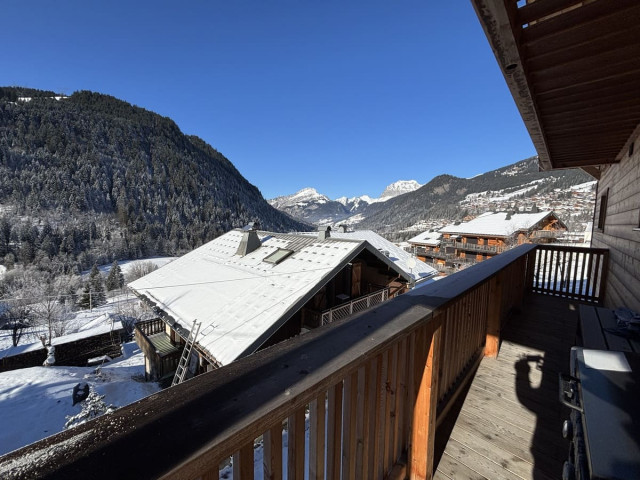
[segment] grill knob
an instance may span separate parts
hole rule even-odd
[[[570,420],[564,420],[562,428],[562,432],[563,438],[568,439],[572,439],[573,437],[573,426]]]

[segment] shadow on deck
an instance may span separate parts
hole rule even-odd
[[[439,428],[436,437],[435,479],[515,479],[551,480],[561,477],[563,462],[567,459],[568,443],[561,436],[562,423],[568,416],[568,410],[558,401],[558,372],[569,372],[569,351],[574,344],[578,314],[577,302],[554,297],[532,294],[526,298],[522,311],[514,313],[503,332],[498,359],[487,358],[483,359],[472,382]]]

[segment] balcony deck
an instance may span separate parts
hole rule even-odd
[[[439,427],[436,440],[437,470],[434,475],[435,480],[464,479],[528,479],[543,480],[560,478],[563,464],[568,451],[568,444],[561,436],[562,422],[569,414],[558,400],[558,371],[568,372],[570,348],[574,343],[577,320],[577,303],[561,298],[531,294],[527,298],[523,309],[514,316],[504,329],[498,358],[483,358],[471,385]]]

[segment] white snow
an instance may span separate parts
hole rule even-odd
[[[577,192],[588,192],[594,189],[597,183],[596,179],[593,181],[587,182],[570,187],[571,190]]]
[[[96,307],[91,310],[81,310],[73,313],[65,323],[65,335],[73,334],[89,330],[103,326],[108,329],[112,328],[112,316],[121,314],[125,315],[132,310],[139,301],[132,293],[127,292],[108,299],[106,304]],[[22,353],[43,347],[39,339],[40,334],[48,334],[46,327],[40,326],[29,330],[24,333],[19,345],[15,347],[12,346],[11,332],[8,330],[0,330],[0,357]]]
[[[381,195],[379,201],[385,201],[391,198],[407,193],[414,191],[422,187],[422,184],[414,180],[400,180],[387,186]]]
[[[125,276],[132,270],[135,265],[143,263],[151,263],[159,268],[174,260],[179,257],[153,257],[143,259],[118,261],[118,265],[120,266],[122,272]],[[104,275],[107,275],[111,269],[112,264],[106,264],[98,267],[99,271]],[[87,274],[90,272],[88,271],[82,273]]]
[[[156,383],[144,382],[144,357],[134,341],[123,345],[124,355],[98,369],[94,367],[35,367],[0,373],[0,403],[2,407],[3,427],[0,431],[0,455],[4,454],[53,434],[62,431],[67,415],[74,415],[80,412],[81,404],[72,406],[72,389],[78,382],[86,382],[101,395],[105,395],[105,403],[120,407],[134,402],[160,390]]]
[[[0,265],[0,278],[2,278],[5,273],[7,269],[4,265]]]

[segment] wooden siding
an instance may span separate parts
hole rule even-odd
[[[640,312],[640,291],[637,287],[640,276],[640,234],[638,230],[640,218],[640,136],[636,135],[633,139],[636,149],[630,158],[627,152],[619,164],[607,167],[602,174],[598,188],[598,201],[594,218],[598,218],[600,214],[599,197],[608,189],[608,201],[604,229],[600,230],[594,227],[592,242],[593,247],[610,249],[608,281],[605,305],[612,308],[624,306]]]

